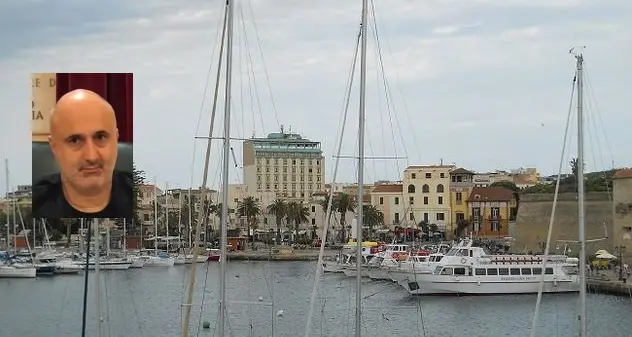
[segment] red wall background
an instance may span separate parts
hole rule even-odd
[[[85,89],[93,91],[101,96],[111,104],[116,114],[117,125],[119,132],[119,142],[133,143],[133,73],[57,73],[57,81],[56,85],[57,99],[70,91],[78,89]]]

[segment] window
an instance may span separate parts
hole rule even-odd
[[[518,268],[511,268],[510,270],[510,274],[513,275],[520,275],[520,269]]]
[[[473,223],[473,231],[476,232],[480,232],[481,230],[481,224],[477,222]]]
[[[432,176],[431,173],[426,173],[425,176],[425,178],[430,179],[431,179]]]
[[[440,185],[437,185],[436,190],[437,193],[444,193],[444,186],[442,184],[438,184]]]
[[[409,216],[409,220],[414,221],[414,213],[410,213]]]
[[[475,275],[486,275],[486,269],[482,268],[476,268],[475,271]]]
[[[316,219],[312,218],[311,220],[311,224],[314,225],[316,224]]]
[[[440,178],[445,178],[445,173],[440,173]]]
[[[429,193],[429,185],[425,184],[422,187],[422,193]]]
[[[453,269],[449,267],[445,267],[441,272],[441,275],[452,275],[453,273]]]
[[[532,273],[532,272],[531,268],[522,268],[521,271],[522,275],[531,275]]]
[[[427,223],[429,220],[429,213],[423,213],[423,221],[425,221]]]
[[[416,174],[415,173],[411,173],[411,179],[416,179]]]
[[[438,204],[441,205],[443,204],[443,198],[444,197],[440,196],[438,198]]]
[[[488,268],[487,271],[487,275],[491,275],[493,276],[498,275],[498,269],[496,268]]]
[[[548,267],[546,268],[545,269],[545,274],[550,275],[554,274],[553,273],[553,268]]]
[[[414,197],[409,197],[409,204],[412,205],[414,204]]]
[[[454,268],[454,275],[466,275],[466,269],[462,267],[456,267],[458,268]]]
[[[541,275],[542,273],[542,268],[535,268],[531,269],[533,270],[533,275]]]
[[[436,220],[439,221],[443,221],[445,220],[445,216],[443,212],[441,212],[436,214]]]
[[[495,221],[491,223],[491,231],[496,231],[496,232],[500,231],[500,226],[499,222],[498,222]]]
[[[462,201],[462,192],[458,192],[455,194],[455,198],[456,202],[460,204]]]
[[[314,206],[311,207],[312,212],[315,212],[316,211],[316,207]]]
[[[400,222],[399,215],[399,213],[394,213],[394,221],[396,224]]]
[[[424,196],[423,200],[424,205],[428,205],[429,201],[428,197],[426,196]]]
[[[394,201],[395,205],[398,205],[399,203],[399,197],[395,197]]]
[[[407,189],[408,191],[408,193],[415,193],[415,186],[412,184],[410,184]]]
[[[502,275],[509,275],[509,269],[507,268],[499,268],[499,273],[497,274]]]
[[[383,205],[384,201],[384,199],[385,198],[381,197],[379,199],[379,204],[382,205]]]

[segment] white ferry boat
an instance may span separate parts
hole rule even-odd
[[[542,270],[544,267],[544,293],[575,292],[579,291],[578,259],[560,255],[537,256],[533,255],[491,255],[485,248],[473,246],[472,240],[466,239],[449,251],[435,268],[432,274],[426,274],[418,275],[415,280],[404,279],[399,282],[411,295],[466,294],[517,294],[538,293]]]
[[[407,279],[410,280],[415,280],[419,274],[431,274],[442,259],[445,254],[439,253],[434,253],[427,255],[414,255],[409,257],[408,260],[401,262],[396,266],[388,267],[386,272],[392,281],[397,282]]]

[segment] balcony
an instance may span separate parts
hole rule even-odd
[[[482,221],[483,217],[479,215],[472,215],[474,216],[470,216],[469,219],[472,222],[478,222]]]
[[[451,188],[460,188],[458,187],[465,188],[470,188],[474,186],[474,183],[471,181],[464,181],[456,182],[450,181],[449,186]]]
[[[502,219],[503,218],[499,215],[490,215],[488,218],[488,220],[495,221],[501,221]]]

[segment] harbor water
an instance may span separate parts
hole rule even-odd
[[[536,300],[536,295],[438,297],[411,297],[398,285],[389,281],[372,281],[367,279],[363,284],[363,336],[429,336],[443,337],[458,336],[515,337],[528,336]],[[314,273],[316,264],[312,262],[243,262],[230,262],[227,275],[228,319],[226,327],[231,336],[303,336],[307,318]],[[187,265],[101,272],[100,296],[102,337],[180,336],[185,282],[189,270]],[[0,279],[0,337],[81,336],[83,287],[83,275],[64,275],[31,279]],[[319,298],[314,311],[311,336],[352,336],[354,327],[355,279],[339,274],[326,274],[321,280]],[[590,336],[605,337],[632,337],[632,297],[588,294],[588,323]],[[216,336],[219,264],[199,264],[192,320],[191,336]],[[554,294],[543,296],[538,333],[539,337],[577,336],[577,294]],[[91,271],[89,285],[87,336],[97,336],[98,320],[96,313],[97,295],[94,291],[96,279]],[[202,321],[210,321],[210,329],[202,329]]]

